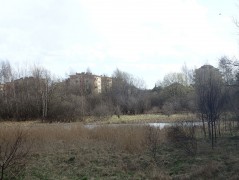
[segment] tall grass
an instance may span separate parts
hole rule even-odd
[[[26,125],[13,124],[10,126],[1,127],[5,130],[0,130],[0,136],[8,136],[15,133],[16,129],[20,129],[25,132],[28,136],[28,143],[31,144],[33,150],[37,151],[42,150],[48,150],[46,149],[62,146],[66,146],[66,148],[72,146],[76,146],[80,144],[82,140],[87,141],[99,141],[104,142],[113,147],[132,153],[138,153],[143,151],[147,149],[148,131],[148,126],[120,126],[116,127],[104,126],[98,126],[91,129],[87,128],[83,125],[79,123],[69,123],[63,124],[59,123],[45,124],[37,123],[33,125],[32,124]],[[165,136],[163,132],[158,135],[162,138]]]
[[[100,141],[104,141],[111,144],[118,148],[122,148],[121,149],[132,153],[137,152],[141,152],[145,150],[146,144],[146,127],[138,126],[116,127],[112,127],[102,126],[96,128],[89,132],[89,138],[92,139]]]
[[[212,151],[205,140],[201,137],[196,135],[202,131],[196,128],[195,134],[198,141],[198,150],[195,156],[189,156],[179,149],[181,146],[170,145],[176,142],[169,139],[169,135],[171,128],[157,129],[151,128],[147,126],[133,125],[115,126],[107,125],[97,126],[93,128],[88,128],[82,124],[78,123],[58,123],[46,124],[33,122],[35,123],[0,123],[0,139],[6,139],[9,143],[14,139],[16,132],[22,131],[26,138],[24,144],[25,149],[30,147],[30,164],[26,174],[29,178],[36,177],[40,179],[59,179],[62,175],[70,179],[80,179],[85,176],[94,178],[104,176],[113,179],[169,179],[174,177],[180,179],[193,179],[198,176],[202,179],[211,179],[214,177],[219,177],[218,173],[223,177],[227,177],[231,174],[235,179],[238,178],[237,172],[239,160],[237,154],[237,146],[236,141],[225,138],[225,142],[218,146],[218,150]],[[231,170],[224,169],[229,163]],[[179,133],[181,139],[185,134]],[[180,143],[188,143],[188,141],[180,141]],[[188,132],[187,127],[182,130]],[[171,136],[176,135],[172,132],[171,130]],[[223,173],[219,173],[223,170]]]

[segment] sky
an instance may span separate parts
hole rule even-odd
[[[111,76],[116,68],[129,73],[144,80],[147,88],[153,88],[156,82],[163,79],[164,75],[174,72],[180,72],[184,63],[190,68],[198,68],[206,63],[217,66],[219,58],[225,55],[231,58],[239,56],[239,29],[235,25],[233,19],[239,19],[239,1],[235,0],[124,0],[20,0],[0,0],[0,60],[8,60],[14,67],[23,66],[27,64],[37,64],[46,68],[57,76],[65,78],[70,74],[84,71],[88,68],[95,74],[99,75],[104,74]]]

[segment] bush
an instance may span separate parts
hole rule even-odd
[[[160,140],[160,128],[156,127],[154,127],[148,126],[147,129],[147,133],[146,140],[148,148],[154,160],[156,160],[156,156],[158,151]]]
[[[172,143],[177,148],[181,149],[185,151],[187,155],[193,156],[196,155],[197,151],[197,141],[195,133],[195,125],[194,127],[193,123],[185,123],[187,124],[182,123],[168,128],[167,133],[167,137],[168,141]]]
[[[51,102],[50,100],[48,114],[47,118],[51,120],[49,121],[58,121],[65,122],[74,121],[78,119],[82,119],[83,117],[83,113],[84,109],[83,104],[85,104],[84,100],[82,97],[74,95],[69,95],[65,97],[64,98],[60,96],[56,97],[55,96]]]
[[[174,113],[174,106],[172,102],[167,102],[163,105],[162,109],[163,113],[164,114],[168,116],[169,116]]]
[[[101,105],[97,105],[94,109],[92,113],[92,114],[97,120],[99,119],[103,119],[108,118],[113,115],[112,111],[109,106],[108,106],[104,104],[99,104]]]
[[[29,152],[29,147],[27,147],[26,142],[26,137],[21,130],[17,130],[13,133],[11,130],[11,135],[10,133],[5,131],[1,132],[0,137],[0,180],[5,179],[15,179],[19,178],[19,176],[23,175],[25,166],[27,161],[27,159],[26,158]]]

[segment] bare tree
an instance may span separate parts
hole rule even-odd
[[[18,173],[23,171],[23,168],[26,164],[26,156],[28,155],[30,148],[26,146],[26,137],[22,130],[16,130],[16,134],[11,138],[7,137],[1,137],[0,142],[0,180],[4,179],[5,175],[6,177],[6,172],[11,172],[11,175],[10,174],[8,178],[12,178],[10,177],[14,175],[16,179]]]
[[[146,102],[145,98],[147,95],[144,91],[145,86],[143,81],[134,77],[130,74],[119,70],[120,69],[116,69],[113,74],[113,84],[111,92],[112,101],[114,105],[114,107],[119,107],[120,111],[124,114],[130,114],[143,113],[147,107],[147,100]]]
[[[12,68],[9,62],[10,61],[5,60],[7,61],[1,61],[0,68],[0,83],[2,83],[11,82],[13,79],[13,75]]]
[[[217,128],[216,124],[219,123],[219,118],[223,108],[224,102],[223,85],[222,76],[219,71],[219,70],[210,65],[205,65],[200,68],[196,70],[195,79],[195,88],[196,92],[198,109],[201,114],[202,114],[202,120],[204,125],[204,120],[206,120],[208,125],[208,132],[210,139],[211,137],[212,149],[214,146],[214,144],[216,140],[217,134]]]
[[[186,78],[185,74],[181,73],[170,73],[165,75],[162,83],[160,84],[164,87],[170,86],[171,84],[178,83],[186,86],[188,82],[187,81],[187,76]]]
[[[229,57],[224,56],[220,58],[219,61],[219,69],[222,74],[224,80],[227,85],[231,85],[234,84],[235,80],[233,72],[234,68],[233,65],[233,61],[228,58]]]
[[[238,94],[239,90],[239,75],[238,60],[234,59],[229,59],[228,57],[224,56],[219,59],[219,67],[221,74],[222,72],[224,82],[226,86],[226,100],[227,98],[225,109],[228,112],[233,113],[237,116],[235,117],[239,117],[238,98],[239,98]],[[238,122],[238,127],[239,125],[239,120]],[[230,125],[231,121],[230,123],[229,121],[229,127]],[[227,124],[225,121],[225,125]]]
[[[193,71],[193,69],[189,69],[185,63],[182,67],[182,73],[183,73],[186,85],[188,85],[188,86],[192,84],[193,84],[194,69]]]

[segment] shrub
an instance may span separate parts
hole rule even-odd
[[[160,128],[156,127],[148,126],[147,129],[147,133],[146,140],[148,148],[154,160],[156,160],[156,156],[158,151],[160,140]]]
[[[101,105],[97,105],[93,111],[92,114],[96,119],[103,119],[108,118],[113,115],[112,111],[109,106],[108,106],[104,104],[99,104]]]
[[[82,105],[84,100],[82,97],[73,95],[69,95],[65,97],[58,96],[53,98],[51,102],[50,100],[48,114],[47,118],[51,121],[59,121],[63,122],[74,121],[78,119],[82,119],[83,115],[83,105]]]
[[[29,151],[29,147],[26,147],[26,137],[22,130],[16,130],[15,132],[13,131],[9,131],[13,134],[11,134],[8,132],[1,132],[0,143],[0,180],[5,179],[3,178],[12,179],[16,179],[24,172],[24,168],[26,164],[26,155],[27,157]]]
[[[186,124],[182,123],[176,125],[168,128],[167,133],[167,138],[176,148],[183,149],[186,153],[188,155],[195,156],[197,152],[197,141],[195,133],[195,126],[191,123],[187,122]]]
[[[167,102],[163,105],[162,110],[164,114],[169,116],[174,113],[174,106],[172,102]]]

